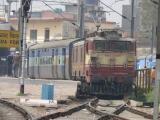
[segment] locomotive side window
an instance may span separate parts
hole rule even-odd
[[[95,50],[105,50],[106,49],[105,46],[105,41],[95,41]]]

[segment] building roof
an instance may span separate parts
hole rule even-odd
[[[55,13],[51,11],[39,11],[37,12],[33,12],[31,13],[31,17],[28,19],[31,21],[35,21],[39,20],[44,21],[65,21],[63,20],[70,21],[76,21],[77,18],[75,14],[66,12],[59,13]],[[17,20],[17,13],[15,13],[15,14],[11,16],[11,20],[13,21]],[[91,18],[85,17],[85,21],[88,22],[94,22]],[[110,24],[116,24],[116,22],[108,21],[103,21],[103,23]]]
[[[30,49],[34,49],[45,48],[58,47],[64,47],[68,46],[71,42],[76,41],[81,39],[78,38],[73,39],[61,40],[53,41],[55,40],[51,41],[42,43],[39,43],[30,47]]]
[[[32,20],[74,20],[74,14],[64,12],[60,13],[54,13],[51,11],[41,11],[37,12],[32,12],[29,19]],[[15,14],[11,16],[11,20],[16,20],[17,19],[17,15],[15,12]]]

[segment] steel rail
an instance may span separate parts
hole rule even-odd
[[[46,120],[53,119],[66,116],[69,115],[70,115],[79,111],[87,107],[85,106],[90,102],[86,102],[82,104],[67,110],[66,110],[62,112],[51,113],[51,114],[43,116],[40,117],[35,119],[36,120]],[[93,101],[97,100],[95,99],[91,100]]]
[[[87,110],[95,114],[102,116],[102,118],[101,116],[98,120],[115,119],[113,120],[130,120],[122,117],[120,117],[116,114],[119,114],[125,110],[125,108],[126,104],[122,105],[112,113],[105,113],[98,110],[93,106],[97,106],[96,105],[98,101],[98,100],[95,101],[93,101],[89,102],[88,107],[87,105]]]
[[[19,106],[11,102],[1,99],[0,98],[0,103],[5,105],[13,109],[21,114],[22,114],[23,117],[27,120],[33,120],[33,119],[32,115],[27,112],[26,110]]]

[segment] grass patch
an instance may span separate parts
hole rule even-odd
[[[18,96],[26,96],[26,94],[20,93],[15,94]]]
[[[151,90],[150,92],[146,94],[146,102],[153,102],[154,100],[154,90]]]
[[[154,98],[153,90],[151,90],[147,93],[146,93],[141,89],[137,89],[137,92],[132,94],[129,98],[136,101],[145,102],[153,102]]]

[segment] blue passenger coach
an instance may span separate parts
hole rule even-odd
[[[60,40],[48,42],[42,43],[37,44],[30,47],[29,50],[28,66],[29,68],[28,72],[30,78],[46,78],[65,79],[70,79],[70,73],[71,71],[69,66],[71,65],[71,61],[69,56],[71,55],[71,47],[73,42],[78,40],[80,39],[73,39],[69,40],[64,40],[58,41]]]

